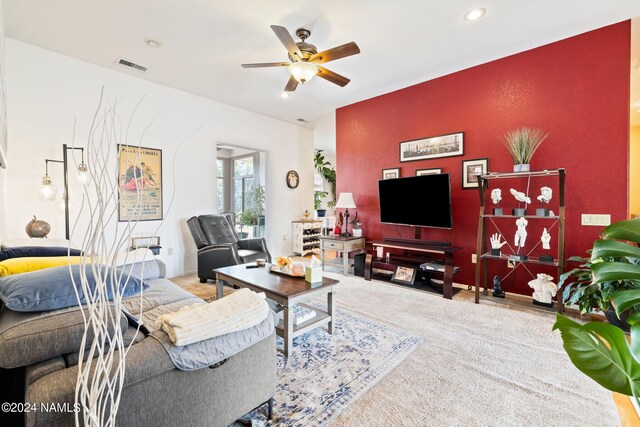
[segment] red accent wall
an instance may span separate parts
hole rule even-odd
[[[564,167],[567,171],[566,196],[566,256],[582,255],[598,236],[600,228],[580,225],[582,213],[610,213],[613,221],[626,219],[628,207],[629,119],[630,85],[630,22],[626,21],[452,74],[341,108],[336,111],[337,169],[337,191],[352,191],[367,239],[379,239],[385,236],[413,237],[413,227],[380,224],[379,217],[377,183],[383,168],[401,167],[401,177],[414,176],[417,169],[439,167],[451,174],[453,225],[452,231],[423,229],[423,239],[448,240],[464,249],[455,256],[463,271],[455,277],[456,282],[474,284],[475,266],[470,260],[476,244],[479,198],[477,190],[462,190],[462,160],[488,157],[490,171],[512,171],[511,159],[499,139],[507,130],[523,126],[538,127],[550,135],[533,158],[531,168],[537,170]],[[464,132],[464,156],[407,162],[399,162],[399,142],[461,131]],[[520,268],[503,285],[506,291],[530,294],[528,273]],[[543,226],[549,227],[553,222],[529,221],[527,249],[538,243]],[[512,183],[520,192],[526,189],[526,182],[510,183],[498,183],[503,192],[503,205],[506,211],[516,204],[508,190]],[[428,209],[428,188],[407,203],[407,209]],[[516,226],[503,218],[498,224],[507,239],[512,242]],[[530,194],[534,200],[540,187],[553,181],[532,181]],[[506,275],[509,270],[495,260],[490,274]],[[557,211],[557,197],[549,206]],[[552,248],[557,244],[557,234],[553,233]]]

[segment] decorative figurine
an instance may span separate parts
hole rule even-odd
[[[501,200],[502,199],[501,194],[501,190],[500,188],[496,188],[491,190],[491,197],[493,204],[497,206]],[[501,208],[495,207],[493,210],[493,215],[499,216],[503,215],[503,209]]]
[[[542,203],[542,207],[536,209],[536,216],[550,216],[550,212],[545,206],[545,204],[548,204],[552,197],[553,190],[546,186],[545,186],[540,189],[541,193],[536,199]]]
[[[531,199],[524,193],[518,191],[512,188],[510,190],[511,193],[518,202],[525,203],[524,208],[520,207],[513,209],[513,216],[526,216],[526,209],[528,204],[531,204]]]
[[[548,232],[546,228],[544,228],[540,239],[542,243],[542,247],[545,251],[545,255],[540,256],[539,260],[543,262],[554,262],[554,260],[553,256],[548,255],[548,251],[550,248],[550,244],[551,236]]]
[[[552,297],[556,295],[557,291],[557,287],[555,283],[553,283],[553,277],[541,272],[540,274],[537,274],[537,278],[528,282],[528,285],[534,290],[533,297],[533,304],[549,307],[553,307]]]
[[[501,254],[501,250],[500,252],[501,247],[507,243],[506,240],[502,242],[499,241],[502,239],[502,235],[498,233],[494,233],[490,238],[491,248],[491,255],[496,256],[500,256]]]
[[[517,248],[517,254],[509,256],[512,258],[520,260],[524,260],[528,258],[528,256],[520,253],[520,249],[524,247],[525,245],[527,234],[526,228],[529,222],[523,217],[516,219],[517,230],[514,237],[514,243]]]
[[[502,289],[502,281],[500,277],[496,275],[493,279],[493,296],[496,297],[501,298],[505,298],[505,294],[503,290]]]

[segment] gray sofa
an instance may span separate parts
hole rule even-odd
[[[127,356],[125,381],[117,418],[119,426],[226,426],[258,406],[268,403],[270,412],[272,399],[276,386],[276,355],[275,332],[213,366],[189,372],[176,369],[162,344],[152,335],[164,333],[156,330],[148,336],[142,333],[135,334],[135,329],[123,314],[119,321],[126,341],[134,343]],[[76,382],[79,341],[84,328],[80,308],[66,309],[43,313],[15,313],[3,307],[0,311],[0,367],[7,372],[24,372],[24,401],[31,403],[66,403],[73,407]],[[159,315],[200,300],[166,279],[145,280],[151,287],[144,292],[143,308],[145,324]],[[38,412],[25,413],[24,421],[27,426],[74,426],[74,412]],[[136,296],[124,302],[132,314],[140,309],[140,299]]]

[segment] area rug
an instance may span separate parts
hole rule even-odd
[[[329,335],[324,328],[318,328],[293,340],[293,347],[288,358],[279,351],[277,358],[278,383],[274,403],[274,424],[286,426],[319,426],[326,425],[383,378],[423,343],[423,339],[409,334],[399,329],[338,309],[334,335]],[[261,421],[266,420],[266,411],[262,408],[245,418]],[[281,351],[284,342],[278,337],[277,346]],[[321,304],[314,304],[326,310]]]

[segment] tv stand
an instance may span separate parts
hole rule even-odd
[[[367,252],[365,260],[365,280],[371,280],[372,268],[393,272],[399,266],[409,267],[434,275],[443,275],[443,298],[452,299],[453,293],[453,275],[460,270],[454,263],[454,253],[462,249],[458,247],[452,247],[449,242],[433,242],[421,240],[394,238],[384,238],[384,241],[367,242],[373,250]],[[376,254],[378,248],[383,248],[383,256],[379,259]]]

